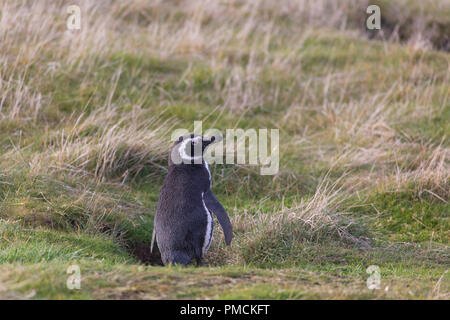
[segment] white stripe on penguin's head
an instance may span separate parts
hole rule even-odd
[[[202,136],[197,136],[193,138],[188,138],[182,141],[178,149],[181,159],[186,163],[192,163],[193,160],[194,162],[195,163],[202,163],[202,157],[203,159],[201,143],[202,143]],[[192,143],[200,148],[200,155],[195,156],[191,156],[186,153],[186,146]]]

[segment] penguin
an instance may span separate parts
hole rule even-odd
[[[212,213],[215,214],[223,230],[226,244],[230,245],[233,235],[231,222],[225,209],[215,197],[211,190],[212,183],[210,170],[203,156],[206,149],[211,144],[222,140],[221,136],[212,136],[208,138],[198,134],[191,134],[179,137],[172,147],[170,152],[168,173],[161,189],[154,221],[154,230],[152,238],[151,251],[153,247],[155,236],[160,251],[163,264],[180,264],[185,266],[194,262],[201,265],[212,241],[214,227]]]

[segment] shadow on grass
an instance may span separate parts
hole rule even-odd
[[[154,248],[153,253],[150,252],[150,244],[143,242],[131,242],[127,245],[127,249],[131,255],[141,263],[147,265],[163,266],[159,249],[156,244]]]

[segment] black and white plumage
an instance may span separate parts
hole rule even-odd
[[[212,240],[213,230],[213,221],[212,212],[216,215],[225,235],[226,244],[229,245],[232,239],[232,226],[226,211],[220,203],[214,196],[211,190],[211,175],[207,164],[203,157],[203,153],[210,144],[222,138],[216,137],[206,138],[200,135],[191,134],[187,136],[180,137],[174,144],[170,153],[168,174],[161,190],[154,222],[154,231],[164,265],[177,264],[187,265],[195,260],[197,264],[201,264],[204,256],[209,248]]]

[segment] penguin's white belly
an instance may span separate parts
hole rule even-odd
[[[204,193],[202,193],[202,199],[203,207],[204,207],[207,220],[207,224],[206,227],[202,253],[205,255],[209,248],[212,240],[213,222],[212,216],[210,212],[206,206],[203,197]]]

